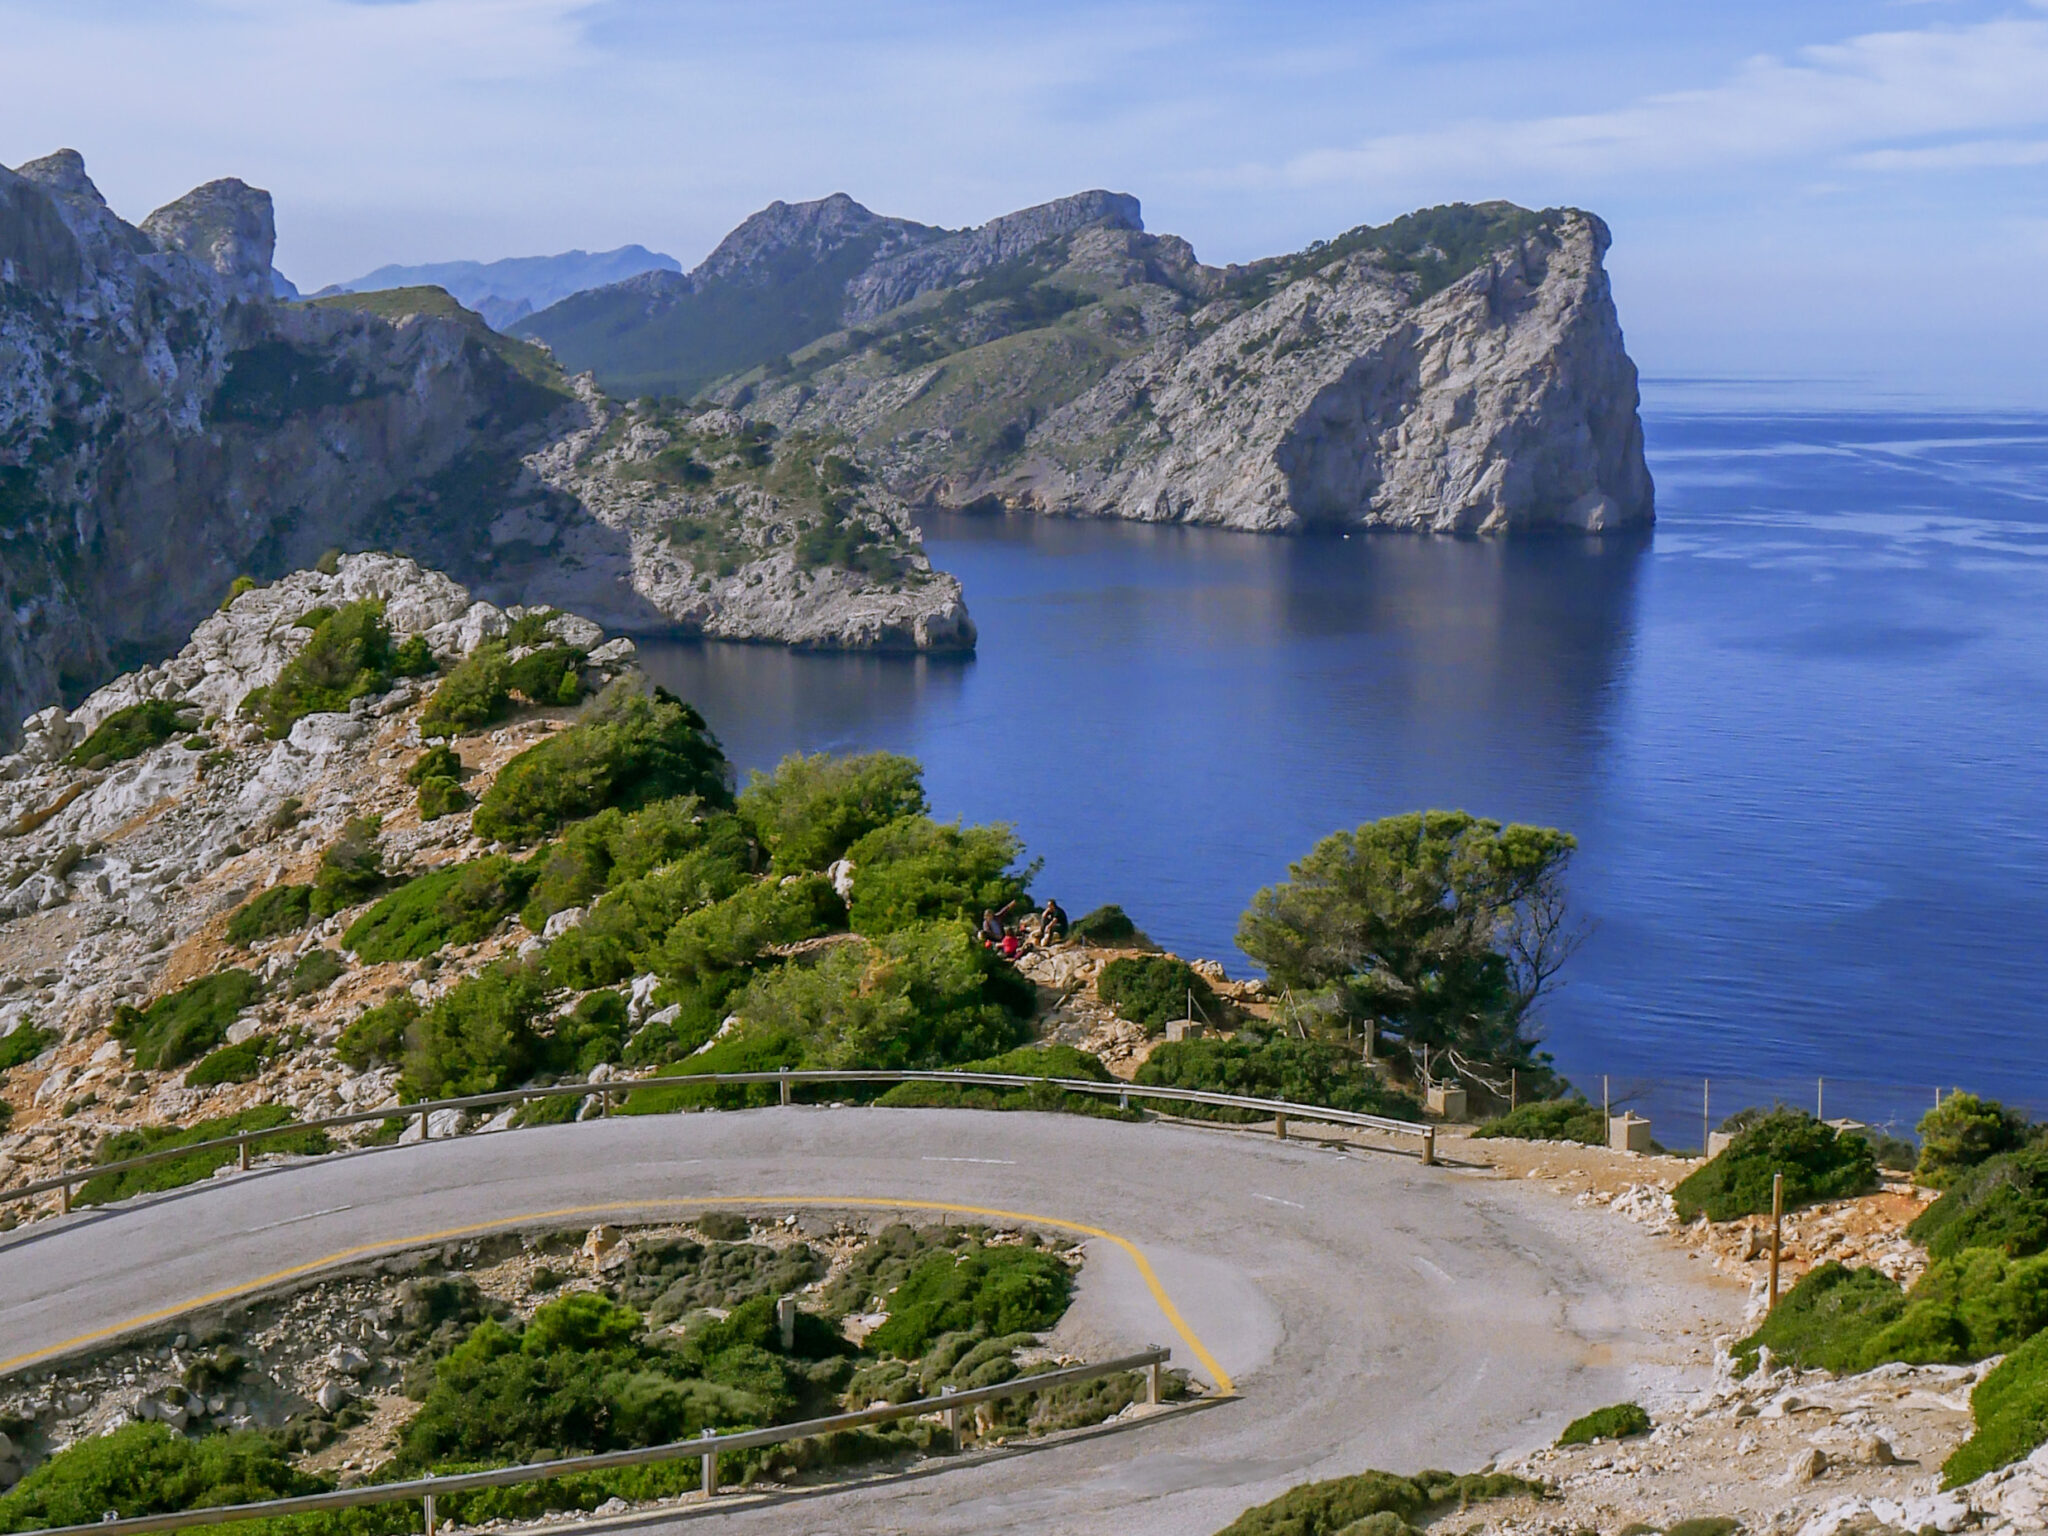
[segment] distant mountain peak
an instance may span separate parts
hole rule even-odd
[[[694,284],[732,280],[764,280],[768,267],[790,256],[822,262],[855,241],[878,235],[885,241],[934,237],[941,232],[907,221],[877,215],[842,191],[814,201],[792,203],[776,200],[743,221],[690,274]]]
[[[17,174],[54,192],[85,198],[104,207],[105,200],[87,174],[83,156],[75,149],[64,148],[15,168]]]

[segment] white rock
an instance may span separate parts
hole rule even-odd
[[[855,866],[849,859],[841,858],[828,867],[827,874],[835,891],[843,901],[851,899]]]
[[[372,1364],[367,1354],[352,1345],[344,1343],[335,1345],[326,1355],[327,1369],[352,1377],[359,1377],[367,1373]]]
[[[328,1379],[319,1389],[316,1395],[316,1400],[322,1411],[332,1414],[337,1411],[349,1401],[352,1395],[348,1386],[339,1379]]]
[[[541,937],[545,941],[552,941],[579,926],[586,920],[588,908],[579,906],[564,909],[553,914],[546,920]]]
[[[621,666],[633,660],[637,654],[637,646],[631,638],[621,637],[597,646],[588,653],[588,660],[595,665],[613,667]]]

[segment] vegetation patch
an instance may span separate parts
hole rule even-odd
[[[2023,1114],[1996,1102],[1958,1091],[1921,1117],[1917,1127],[1922,1147],[1915,1175],[1921,1183],[1943,1189],[1966,1171],[1991,1159],[2024,1147],[2039,1134]]]
[[[419,1004],[410,994],[401,993],[397,998],[365,1011],[343,1029],[336,1043],[336,1054],[345,1063],[359,1072],[375,1065],[395,1065],[403,1059],[408,1029],[420,1014]]]
[[[1525,1103],[1506,1114],[1485,1122],[1473,1133],[1476,1137],[1575,1142],[1596,1146],[1606,1146],[1608,1138],[1606,1117],[1601,1110],[1581,1098]]]
[[[328,988],[345,973],[346,966],[338,952],[327,948],[315,948],[302,955],[295,964],[286,989],[288,998],[296,999],[315,994]]]
[[[341,942],[368,963],[424,958],[447,945],[473,943],[488,935],[521,906],[539,873],[530,863],[520,863],[499,854],[457,864],[416,877],[379,901],[349,927]]]
[[[1772,1210],[1774,1174],[1784,1175],[1783,1201],[1787,1210],[1819,1201],[1847,1198],[1870,1192],[1879,1186],[1878,1168],[1868,1141],[1858,1133],[1840,1132],[1802,1111],[1780,1107],[1764,1114],[1737,1135],[1724,1151],[1674,1187],[1673,1197],[1679,1219],[1688,1222],[1703,1214],[1717,1223]]]
[[[108,716],[64,759],[68,765],[76,767],[125,761],[140,756],[176,736],[194,731],[198,725],[192,705],[179,701],[152,699],[121,708]]]
[[[849,906],[852,928],[864,934],[878,935],[937,920],[976,921],[983,911],[996,911],[1021,899],[1038,865],[1016,871],[1023,849],[1013,830],[1004,824],[970,827],[940,824],[920,815],[901,818],[860,838],[848,851],[854,870]]]
[[[1206,980],[1184,961],[1164,955],[1118,958],[1104,967],[1096,983],[1099,999],[1125,1019],[1144,1026],[1149,1034],[1158,1034],[1170,1021],[1191,1019],[1225,1027],[1236,1019],[1236,1010],[1218,998]]]
[[[606,890],[646,876],[652,871],[713,843],[723,850],[721,858],[741,872],[752,867],[751,850],[740,822],[730,815],[714,812],[693,795],[658,801],[630,814],[611,808],[566,827],[560,839],[534,855],[537,876],[521,916],[526,926],[538,933],[553,913],[587,904]]]
[[[186,1087],[195,1088],[250,1081],[260,1074],[272,1051],[273,1043],[263,1036],[254,1036],[240,1043],[223,1047],[204,1057],[187,1072],[183,1080]]]
[[[143,1011],[128,1005],[118,1006],[109,1032],[131,1047],[137,1067],[164,1071],[190,1062],[219,1044],[238,1013],[261,996],[261,983],[251,972],[229,969],[198,980],[160,998]]]
[[[2048,1331],[2042,1331],[2015,1349],[1972,1390],[1971,1404],[1975,1432],[1943,1464],[1943,1485],[1952,1489],[2026,1456],[2048,1439]]]
[[[2048,1251],[2048,1146],[2038,1146],[2006,1153],[1972,1165],[1952,1178],[1945,1192],[1907,1227],[1907,1235],[1937,1258],[1952,1257],[1972,1247],[1994,1248],[2014,1258]]]
[[[311,921],[313,889],[310,885],[279,884],[269,888],[250,899],[231,917],[226,933],[231,942],[246,947],[259,941],[303,928]]]
[[[253,1429],[192,1439],[158,1422],[134,1422],[101,1436],[84,1439],[32,1470],[0,1500],[0,1529],[15,1531],[53,1526],[98,1523],[110,1509],[129,1517],[321,1492],[329,1484],[292,1466],[281,1440]]]
[[[1273,1099],[1415,1121],[1422,1120],[1421,1106],[1409,1096],[1389,1087],[1348,1051],[1334,1044],[1277,1034],[1266,1035],[1247,1029],[1234,1039],[1201,1038],[1159,1045],[1136,1072],[1135,1083]],[[1172,1112],[1194,1118],[1241,1122],[1260,1119],[1263,1112],[1194,1103],[1172,1104]]]
[[[987,1335],[1011,1335],[1051,1328],[1065,1312],[1071,1298],[1072,1272],[1060,1258],[1035,1247],[993,1247],[977,1245],[957,1252],[934,1254],[917,1264],[887,1298],[889,1317],[867,1337],[867,1348],[904,1357],[922,1356],[942,1334],[978,1330]]]
[[[272,739],[286,735],[297,720],[309,714],[346,711],[353,699],[387,692],[398,675],[432,669],[431,654],[422,659],[420,646],[400,655],[384,619],[383,601],[369,598],[330,610],[317,609],[305,617],[316,620],[310,638],[267,689],[256,690],[242,702],[241,711],[255,713]]]
[[[60,1038],[56,1031],[43,1028],[25,1020],[4,1036],[0,1036],[0,1072],[4,1072],[32,1060]]]
[[[1068,936],[1100,947],[1123,948],[1153,948],[1152,941],[1139,929],[1120,905],[1106,904],[1091,911],[1073,922]]]
[[[1567,1426],[1556,1443],[1559,1447],[1592,1443],[1597,1440],[1618,1440],[1651,1432],[1650,1415],[1640,1406],[1631,1402],[1602,1408],[1582,1416]]]
[[[772,774],[755,773],[737,801],[738,814],[771,857],[774,874],[823,869],[844,856],[862,838],[906,817],[922,817],[927,809],[920,766],[913,759],[879,752],[847,757],[793,754],[784,758]]]
[[[333,844],[324,853],[313,883],[309,904],[310,916],[320,920],[379,895],[389,883],[380,843],[381,817],[373,815],[350,818]]]
[[[505,765],[475,811],[472,826],[479,836],[516,843],[531,842],[568,822],[614,807],[629,811],[676,795],[695,795],[720,809],[732,805],[726,758],[697,711],[658,688],[643,694],[629,677],[607,687],[585,720],[527,749]]]
[[[294,1116],[286,1106],[262,1105],[231,1116],[205,1120],[186,1128],[148,1127],[114,1133],[100,1142],[95,1161],[105,1164],[160,1151],[168,1151],[250,1131],[267,1130],[289,1123]],[[76,1200],[82,1204],[107,1203],[137,1194],[178,1188],[211,1177],[216,1170],[237,1159],[237,1148],[230,1146],[196,1152],[140,1168],[99,1174],[83,1183]],[[331,1149],[324,1131],[307,1130],[268,1138],[257,1144],[262,1152],[316,1156]]]
[[[1266,1504],[1249,1509],[1218,1536],[1336,1536],[1350,1528],[1351,1536],[1404,1536],[1412,1522],[1445,1509],[1463,1510],[1485,1501],[1517,1497],[1542,1498],[1544,1485],[1502,1473],[1453,1474],[1441,1471],[1424,1471],[1411,1478],[1370,1470],[1355,1476],[1302,1485]]]
[[[483,642],[444,677],[421,715],[420,729],[427,737],[480,731],[513,714],[518,698],[532,705],[551,706],[573,705],[582,698],[581,670],[585,654],[577,648],[546,644],[515,660],[505,639]]]
[[[1110,1098],[1066,1091],[1041,1082],[1024,1088],[911,1081],[893,1086],[875,1102],[884,1107],[943,1107],[985,1110],[1077,1113],[1109,1118],[1138,1119],[1138,1111],[1119,1108]],[[1026,1046],[986,1060],[964,1062],[949,1070],[1109,1083],[1115,1080],[1098,1058],[1069,1045]]]

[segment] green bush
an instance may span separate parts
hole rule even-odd
[[[377,896],[388,885],[379,838],[382,817],[371,815],[351,818],[343,827],[334,844],[325,851],[314,879],[309,911],[314,919],[323,919]]]
[[[1759,1348],[1768,1347],[1776,1361],[1801,1369],[1825,1369],[1839,1373],[1860,1369],[1870,1340],[1904,1310],[1904,1295],[1898,1284],[1872,1268],[1851,1269],[1832,1261],[1815,1267],[1781,1298],[1756,1331],[1736,1344],[1732,1352],[1739,1374],[1747,1375],[1756,1366]]]
[[[2048,1439],[2048,1331],[2042,1331],[2015,1349],[1977,1385],[1970,1398],[1975,1431],[1943,1464],[1943,1485],[1952,1489],[2026,1456]]]
[[[259,1075],[270,1054],[272,1042],[261,1036],[254,1036],[238,1044],[226,1046],[204,1057],[187,1072],[183,1080],[185,1087],[192,1088],[250,1081]]]
[[[739,814],[771,856],[775,874],[822,869],[844,856],[859,839],[902,818],[922,816],[927,809],[920,766],[909,758],[878,752],[846,757],[793,754],[784,758],[771,776],[756,772],[736,802]]]
[[[190,716],[195,707],[184,702],[152,699],[121,708],[105,718],[66,758],[67,765],[78,767],[102,757],[109,763],[132,759],[171,739],[175,735],[193,731],[198,723]]]
[[[307,885],[280,884],[272,886],[251,899],[235,913],[228,925],[227,936],[231,942],[246,947],[260,940],[298,930],[310,923],[313,888]]]
[[[688,795],[659,801],[630,814],[612,808],[566,827],[560,839],[533,856],[539,872],[521,921],[538,932],[553,913],[586,904],[610,887],[632,880],[714,841],[727,850],[743,870],[752,866],[751,850],[741,822],[727,813],[706,813],[702,801]]]
[[[4,1072],[32,1060],[60,1038],[56,1031],[46,1029],[24,1020],[5,1036],[0,1036],[0,1072]]]
[[[253,974],[239,969],[229,969],[197,980],[156,1000],[144,1011],[125,1005],[117,1008],[110,1032],[131,1047],[137,1067],[164,1071],[187,1064],[219,1044],[237,1015],[261,995],[261,984]]]
[[[1205,979],[1184,961],[1164,955],[1118,958],[1104,967],[1097,981],[1098,998],[1123,1018],[1146,1027],[1148,1033],[1158,1033],[1170,1021],[1192,1018],[1225,1027],[1235,1019],[1237,1012],[1217,997]]]
[[[460,757],[453,749],[443,743],[436,742],[428,746],[407,770],[404,777],[407,784],[417,787],[423,785],[428,779],[438,777],[459,780],[465,771]]]
[[[1579,1098],[1525,1103],[1506,1114],[1485,1122],[1473,1133],[1476,1137],[1579,1142],[1587,1145],[1604,1146],[1608,1141],[1606,1118],[1602,1111]]]
[[[395,1065],[403,1060],[408,1030],[417,1019],[421,1010],[416,1000],[408,994],[401,994],[390,1001],[367,1010],[344,1028],[336,1043],[336,1054],[345,1063],[360,1072],[374,1065]]]
[[[1544,1485],[1503,1473],[1454,1474],[1431,1469],[1411,1478],[1375,1471],[1300,1486],[1239,1516],[1220,1536],[1399,1536],[1409,1520],[1446,1508],[1462,1510],[1482,1501],[1514,1497],[1543,1498]]]
[[[153,1127],[117,1132],[103,1138],[94,1161],[107,1164],[157,1151],[168,1151],[248,1131],[267,1130],[291,1122],[293,1112],[283,1105],[262,1105],[230,1116],[204,1120],[186,1128]],[[81,1204],[101,1204],[143,1193],[170,1190],[203,1180],[238,1157],[235,1148],[231,1146],[198,1152],[141,1168],[97,1175],[83,1183],[76,1200]],[[330,1149],[327,1136],[317,1129],[270,1137],[257,1145],[263,1152],[317,1155]]]
[[[1004,1111],[1031,1111],[1076,1113],[1112,1118],[1137,1118],[1137,1111],[1122,1110],[1108,1098],[1059,1090],[1045,1085],[1017,1088],[924,1082],[898,1083],[876,1101],[881,1107],[946,1107]],[[1097,1057],[1068,1045],[1025,1046],[996,1057],[960,1063],[953,1071],[1109,1082],[1115,1079]]]
[[[535,705],[574,705],[582,695],[580,676],[585,653],[567,646],[549,645],[513,661],[507,640],[485,642],[448,672],[421,714],[420,729],[427,737],[479,731],[513,713],[515,693]]]
[[[420,1100],[493,1092],[525,1081],[550,1062],[552,1043],[538,1027],[546,1012],[548,989],[537,969],[519,961],[502,961],[466,979],[425,1009],[407,1031],[401,1087],[406,1098]]]
[[[1900,1315],[1875,1333],[1864,1350],[1865,1369],[1891,1360],[1913,1363],[1965,1363],[2009,1350],[2048,1325],[2048,1254],[2015,1260],[1991,1249],[1967,1249],[1953,1257],[1935,1260],[1907,1295]]]
[[[1690,1222],[1702,1213],[1717,1222],[1771,1211],[1774,1174],[1784,1174],[1784,1207],[1790,1209],[1820,1201],[1853,1197],[1878,1188],[1879,1174],[1868,1141],[1857,1133],[1841,1133],[1802,1111],[1779,1107],[1762,1115],[1717,1156],[1683,1180],[1672,1192],[1679,1219]]]
[[[539,872],[533,866],[495,855],[456,864],[419,876],[379,901],[348,928],[342,942],[368,963],[424,958],[449,944],[471,944],[485,937],[520,907]]]
[[[525,750],[504,766],[478,806],[471,825],[479,836],[516,843],[530,842],[569,822],[613,806],[629,811],[674,796],[695,795],[722,809],[732,804],[725,756],[697,711],[657,688],[650,694],[636,691],[631,677],[613,683],[597,700],[586,719]]]
[[[188,1438],[159,1423],[129,1423],[108,1434],[78,1440],[30,1472],[0,1500],[0,1528],[13,1531],[60,1525],[97,1523],[110,1511],[130,1517],[307,1494],[327,1489],[332,1484],[294,1468],[277,1438],[255,1430]]]
[[[1248,1030],[1233,1039],[1201,1038],[1159,1045],[1138,1070],[1133,1081],[1150,1086],[1174,1087],[1273,1099],[1415,1121],[1422,1119],[1421,1107],[1413,1099],[1387,1086],[1349,1051],[1327,1043],[1279,1035],[1259,1036]],[[1190,1117],[1240,1122],[1259,1118],[1259,1112],[1189,1103],[1172,1105],[1173,1112]]]
[[[724,814],[708,820],[702,845],[646,874],[618,881],[591,907],[584,922],[548,946],[542,961],[553,984],[582,990],[616,983],[656,967],[666,935],[685,914],[742,890],[750,884],[753,849],[735,818]],[[545,920],[535,913],[538,893],[525,910],[529,926]],[[551,861],[543,870],[540,891],[556,868]]]
[[[730,897],[682,917],[664,939],[658,971],[684,984],[699,983],[718,973],[750,967],[773,945],[794,943],[843,928],[846,910],[829,881],[818,874],[755,882]]]
[[[1595,1440],[1618,1440],[1650,1432],[1652,1425],[1648,1413],[1636,1403],[1625,1403],[1598,1409],[1575,1420],[1563,1431],[1556,1443],[1560,1447],[1591,1443]]]
[[[1072,1273],[1061,1259],[1040,1249],[1028,1247],[976,1247],[958,1254],[937,1253],[917,1265],[887,1299],[889,1315],[865,1340],[867,1349],[908,1358],[923,1356],[942,1333],[976,1329],[993,1335],[1039,1332],[1053,1327],[1065,1312],[1071,1297]]]
[[[1944,1193],[1909,1225],[1906,1234],[1937,1258],[1950,1257],[1972,1247],[1995,1248],[2014,1258],[2048,1251],[2048,1147],[2037,1146],[2006,1153],[1968,1167],[1953,1177]]]
[[[398,677],[417,677],[432,675],[439,670],[439,664],[424,634],[414,634],[398,645],[393,655],[393,671]]]
[[[938,824],[923,816],[905,817],[859,839],[846,854],[854,865],[850,911],[852,927],[863,934],[880,935],[917,924],[947,919],[975,923],[984,910],[997,910],[1021,898],[1037,865],[1018,873],[1012,870],[1023,847],[1006,825],[968,827]]]
[[[219,611],[228,611],[240,596],[247,592],[255,589],[258,585],[253,576],[242,573],[234,578],[227,593],[219,606]]]
[[[584,696],[580,674],[586,654],[579,649],[559,645],[537,649],[511,663],[508,678],[511,689],[530,703],[539,706],[566,706],[576,704]]]
[[[309,951],[298,959],[287,986],[287,996],[295,999],[323,991],[345,973],[345,965],[339,954],[332,949],[316,948]]]
[[[336,610],[316,610],[305,618],[318,620],[308,641],[284,667],[275,681],[243,705],[255,708],[271,738],[286,736],[295,722],[307,714],[346,711],[353,699],[388,691],[396,673],[396,658],[380,599],[349,603]]]
[[[1922,1148],[1916,1174],[1921,1183],[1941,1189],[1961,1173],[2002,1153],[2014,1151],[2027,1144],[2035,1132],[2025,1116],[1997,1102],[1981,1099],[1972,1093],[1955,1092],[1920,1118],[1917,1128]]]
[[[445,816],[458,813],[469,805],[469,797],[453,777],[430,777],[419,784],[416,803],[421,822],[433,821]]]
[[[1151,940],[1138,928],[1120,906],[1106,903],[1070,924],[1069,937],[1101,947],[1150,949],[1154,947]]]

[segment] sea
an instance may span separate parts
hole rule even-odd
[[[1383,534],[1286,539],[1182,527],[1011,516],[930,515],[923,524],[931,560],[961,579],[981,640],[972,658],[829,655],[702,641],[643,641],[649,671],[702,709],[743,774],[795,751],[890,749],[919,758],[936,815],[1013,824],[1039,868],[1032,887],[1075,913],[1115,901],[1164,948],[1254,972],[1233,939],[1247,901],[1328,833],[1396,812],[1438,807],[1565,828],[1579,839],[1568,888],[1585,940],[1541,1010],[1545,1050],[1580,1092],[1648,1114],[1666,1146],[1696,1146],[1726,1112],[1787,1101],[1905,1133],[1939,1093],[1958,1087],[2048,1110],[2048,416],[1752,400],[1750,391],[1650,382],[1643,415],[1659,514],[1653,532],[1623,536],[1468,540]]]

